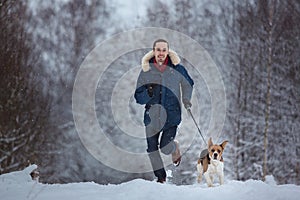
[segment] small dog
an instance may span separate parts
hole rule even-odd
[[[198,159],[197,170],[199,174],[198,177],[198,182],[199,184],[202,180],[202,174],[203,174],[206,180],[208,187],[212,187],[213,185],[213,181],[214,175],[217,175],[221,186],[224,182],[224,171],[223,173],[224,167],[224,163],[223,159],[222,154],[226,145],[229,141],[225,141],[220,144],[221,145],[215,144],[213,144],[211,137],[208,142],[208,149],[203,150],[200,155],[200,158]]]

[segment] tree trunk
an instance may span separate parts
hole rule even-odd
[[[262,178],[264,182],[267,174],[267,157],[268,141],[268,137],[269,119],[270,115],[271,91],[270,92],[271,86],[271,77],[272,57],[272,53],[273,55],[272,48],[272,32],[273,26],[272,28],[273,23],[274,5],[274,1],[272,1],[269,6],[268,21],[268,26],[267,24],[268,30],[268,55],[267,74],[267,90],[266,103],[265,120],[264,139],[264,150],[263,169],[263,176]]]

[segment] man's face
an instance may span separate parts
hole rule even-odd
[[[169,52],[168,45],[167,43],[163,42],[157,42],[155,45],[154,49],[153,52],[154,50],[154,55],[157,63],[159,63],[161,65],[165,60]]]

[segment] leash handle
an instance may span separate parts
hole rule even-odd
[[[198,125],[191,111],[191,108],[188,108],[187,110],[192,118],[194,122],[194,123],[196,126],[200,135],[202,138],[206,146],[207,144],[204,138]]]

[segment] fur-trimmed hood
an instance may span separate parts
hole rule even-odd
[[[149,51],[148,53],[143,56],[142,61],[142,69],[145,73],[146,72],[150,70],[150,66],[149,63],[150,59],[154,57],[154,55],[153,50]],[[170,49],[169,50],[169,54],[168,54],[171,60],[172,64],[176,65],[180,63],[181,61],[177,53],[174,51]]]

